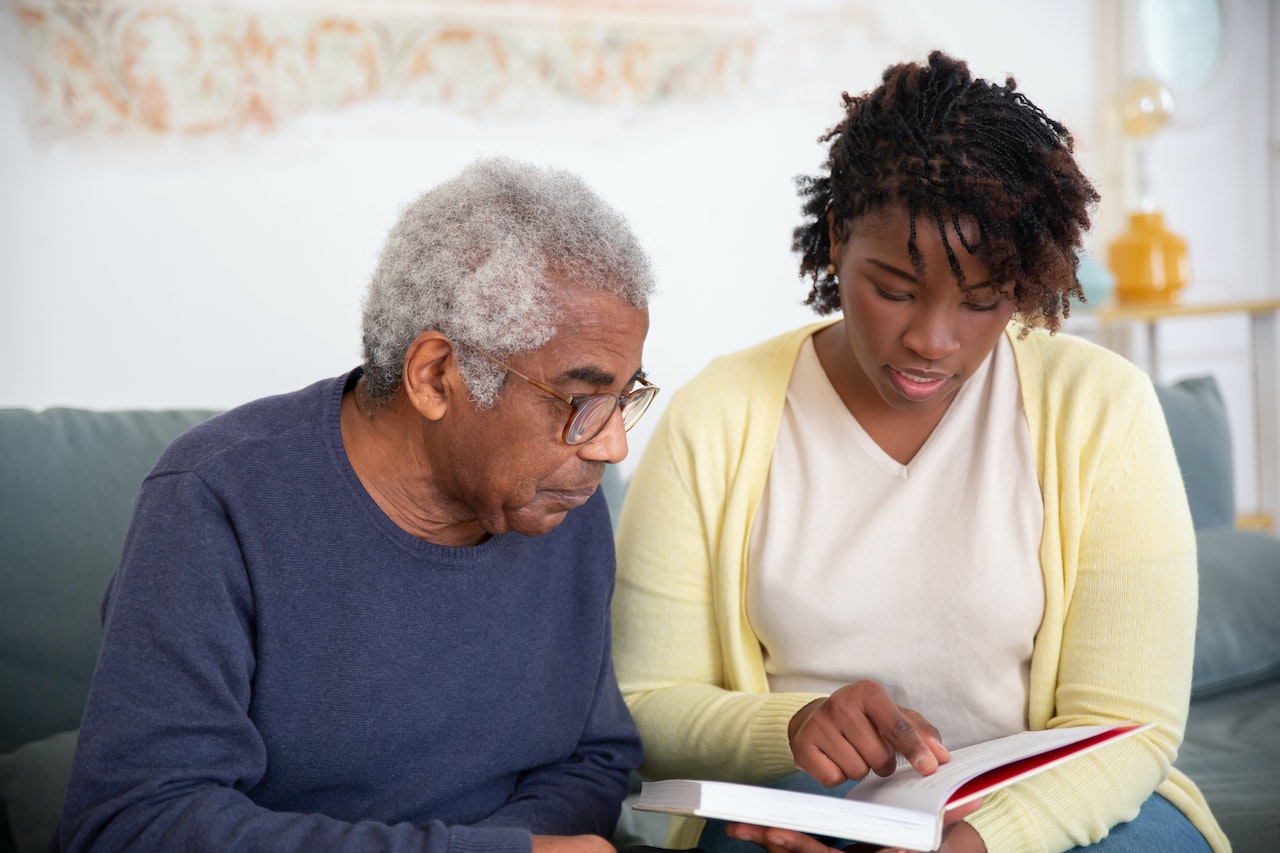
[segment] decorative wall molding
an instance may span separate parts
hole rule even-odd
[[[110,0],[12,0],[34,89],[29,115],[32,132],[37,138],[203,135],[268,130],[306,111],[335,109],[371,99],[390,99],[445,106],[464,113],[527,114],[554,103],[641,107],[667,101],[698,101],[731,93],[748,85],[763,26],[752,0],[475,0],[466,3],[419,0],[221,2]]]

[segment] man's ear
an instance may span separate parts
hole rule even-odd
[[[411,345],[405,357],[402,386],[407,400],[417,411],[429,420],[438,420],[443,417],[461,382],[456,366],[454,345],[447,336],[436,330],[428,330],[421,333]]]

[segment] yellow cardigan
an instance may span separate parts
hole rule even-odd
[[[1059,851],[1098,840],[1115,824],[1132,819],[1154,789],[1185,813],[1217,852],[1231,849],[1200,793],[1172,764],[1181,741],[1188,709],[1197,603],[1195,539],[1185,493],[1160,405],[1148,378],[1121,357],[1080,339],[1036,330],[1019,340],[1016,324],[1009,329],[1044,502],[1044,524],[1040,556],[1047,600],[1031,663],[1029,715],[1032,729],[1138,720],[1156,723],[1148,732],[992,795],[969,820],[993,851]],[[614,654],[618,680],[643,737],[647,778],[693,777],[768,783],[795,771],[786,732],[789,718],[816,695],[769,693],[760,645],[745,615],[745,580],[751,528],[765,484],[787,387],[801,343],[826,323],[816,323],[715,361],[672,397],[629,486],[617,533],[618,577],[614,603]],[[674,847],[694,846],[702,821],[677,821],[667,842]]]

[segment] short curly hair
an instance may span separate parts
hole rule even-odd
[[[923,273],[923,262],[914,240],[917,213],[923,209],[937,220],[957,282],[964,281],[943,224],[971,216],[980,225],[981,237],[977,246],[961,244],[991,270],[993,281],[1012,284],[1012,300],[1024,326],[1041,325],[1055,332],[1069,312],[1070,299],[1084,300],[1077,277],[1078,253],[1099,195],[1076,163],[1070,132],[1022,95],[1010,75],[1003,86],[972,76],[966,62],[934,50],[925,65],[904,62],[885,69],[880,87],[860,96],[842,95],[846,117],[818,140],[831,143],[824,174],[796,179],[806,223],[794,230],[793,249],[801,256],[800,275],[813,281],[806,303],[821,315],[841,309],[837,278],[828,268],[831,252],[829,216],[838,240],[844,239],[853,220],[888,204],[905,204],[911,218],[912,236],[908,248],[918,275]]]
[[[492,406],[504,383],[507,372],[481,355],[480,349],[505,357],[542,346],[556,334],[559,285],[612,292],[636,309],[646,309],[655,284],[648,259],[626,220],[573,173],[502,158],[481,159],[412,202],[389,233],[363,303],[363,390],[375,404],[390,401],[401,384],[404,360],[413,341],[425,330],[438,330],[453,340],[459,370],[472,398],[480,407]]]

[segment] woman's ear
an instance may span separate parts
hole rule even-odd
[[[829,263],[833,265],[838,265],[838,258],[840,250],[841,237],[838,232],[834,210],[829,209],[826,214],[827,225],[828,229],[829,253]]]
[[[402,386],[407,400],[413,408],[429,420],[438,420],[443,417],[461,379],[457,371],[454,346],[448,337],[436,330],[428,330],[421,333],[411,345],[405,357]]]

